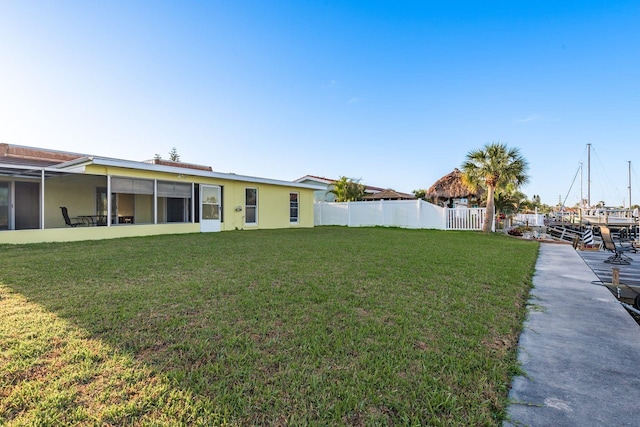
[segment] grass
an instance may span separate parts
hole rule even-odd
[[[492,234],[375,228],[356,229],[324,227],[316,229],[218,233],[0,247],[0,424],[23,425],[499,425],[503,419],[511,376],[517,372],[516,348],[538,248],[536,243]]]

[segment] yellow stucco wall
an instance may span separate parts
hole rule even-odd
[[[221,230],[291,228],[314,227],[313,190],[284,185],[213,178],[189,175],[90,165],[83,174],[72,174],[50,177],[45,180],[44,197],[45,216],[44,221],[45,230],[16,230],[0,231],[0,243],[25,243],[100,239],[131,236],[162,234],[200,232],[200,223],[179,223],[161,224],[164,219],[163,199],[159,198],[158,209],[158,224],[153,224],[153,197],[148,195],[126,195],[133,201],[128,208],[135,209],[136,224],[107,227],[66,227],[60,210],[60,206],[67,206],[71,217],[96,214],[96,189],[107,187],[107,175],[174,182],[193,183],[201,185],[217,185],[223,188],[222,206],[223,212]],[[245,224],[245,188],[256,188],[258,192],[257,224]],[[299,220],[295,223],[290,222],[290,192],[298,193]],[[119,214],[123,214],[126,204],[121,204]],[[29,181],[41,183],[39,179]]]
[[[74,217],[78,215],[91,215],[95,214],[96,199],[96,187],[106,187],[106,177],[102,177],[82,175],[65,175],[45,179],[45,196],[44,200],[45,208],[45,215],[44,222],[45,228],[64,228],[65,224],[59,207],[64,206],[68,208],[70,217]]]
[[[140,225],[124,225],[108,227],[92,227],[60,228],[41,230],[28,230],[6,231],[0,232],[0,244],[20,244],[50,242],[59,242],[108,239],[127,237],[135,237],[168,234],[175,234],[198,233],[200,230],[199,224],[184,223],[174,224]]]
[[[223,231],[239,229],[263,229],[284,228],[313,227],[314,223],[313,190],[289,186],[231,180],[188,175],[188,171],[179,175],[172,173],[159,173],[154,171],[134,170],[125,168],[90,165],[86,169],[86,173],[129,177],[145,179],[156,179],[164,181],[189,183],[194,182],[201,185],[217,185],[223,187],[223,220],[221,227]],[[257,224],[245,224],[245,188],[258,188],[258,219]],[[295,223],[290,223],[289,210],[289,195],[292,191],[299,194],[299,221]],[[237,206],[242,207],[240,211],[235,210]]]

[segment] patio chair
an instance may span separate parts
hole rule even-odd
[[[72,227],[82,226],[86,226],[88,224],[78,218],[70,218],[68,214],[68,209],[65,207],[60,207],[62,214],[63,217],[66,225]]]
[[[623,254],[626,252],[636,252],[636,249],[632,246],[624,246],[620,244],[616,244],[613,239],[609,228],[605,226],[600,226],[600,231],[603,243],[604,249],[614,253],[608,258],[604,262],[606,263],[622,265],[630,265],[631,258]]]

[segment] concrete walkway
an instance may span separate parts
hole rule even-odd
[[[640,327],[605,287],[592,285],[598,278],[570,245],[542,243],[529,302],[529,310],[519,342],[518,358],[525,375],[514,378],[509,396],[510,402],[506,426],[640,426]]]

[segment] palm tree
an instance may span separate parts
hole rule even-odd
[[[362,198],[365,192],[365,186],[357,180],[350,179],[345,176],[341,176],[340,179],[334,182],[332,189],[327,192],[335,195],[335,201],[337,202],[356,201]]]
[[[503,214],[506,216],[510,217],[518,213],[521,201],[522,199],[518,196],[523,193],[515,192],[517,193],[511,193],[505,190],[497,189],[494,195],[494,203],[495,209],[497,214]]]
[[[487,188],[487,201],[485,219],[483,227],[484,232],[490,232],[494,221],[495,197],[496,188],[504,188],[511,183],[516,189],[529,181],[526,173],[528,169],[528,163],[522,156],[517,148],[508,148],[505,144],[495,143],[485,144],[484,149],[470,151],[467,155],[466,160],[462,165],[463,175],[463,180],[472,190],[480,187]]]

